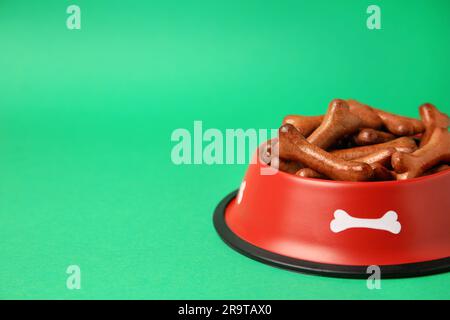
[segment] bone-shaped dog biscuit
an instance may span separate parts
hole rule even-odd
[[[347,102],[352,113],[357,116],[362,120],[363,126],[368,128],[377,129],[383,126],[383,123],[381,119],[371,107],[350,98]]]
[[[433,105],[428,103],[422,105],[419,109],[421,117],[425,127],[425,131],[421,139],[420,147],[422,147],[428,143],[433,133],[435,128],[448,128],[450,125],[450,118],[445,114],[441,112]]]
[[[435,128],[429,142],[419,149],[410,154],[399,152],[394,153],[391,158],[392,166],[398,174],[396,179],[400,180],[409,179],[421,176],[423,173],[437,165],[442,164],[450,163],[450,134],[446,128]]]
[[[387,132],[386,132],[369,128],[365,128],[361,130],[360,130],[358,134],[355,135],[353,139],[356,145],[363,146],[383,143],[394,140],[397,137],[392,134]]]
[[[397,115],[381,110],[373,108],[374,110],[382,120],[387,129],[392,133],[399,136],[416,135],[414,134],[422,133],[425,129],[424,125],[420,120]]]
[[[321,124],[307,139],[308,142],[317,146],[325,150],[340,139],[347,135],[355,133],[362,125],[362,120],[357,116],[351,113],[348,104],[343,100],[335,99],[330,102],[328,110]]]
[[[282,147],[279,142],[272,145],[279,151],[275,157],[273,150],[261,150],[263,162],[286,173],[294,174],[299,177],[345,181],[383,181],[408,179],[431,174],[446,170],[450,164],[450,131],[450,117],[428,102],[420,107],[421,120],[398,115],[378,109],[354,100],[335,99],[330,102],[327,113],[323,116],[311,116],[289,115],[285,117],[279,131],[279,136],[283,142]]]
[[[400,233],[401,229],[401,225],[398,219],[398,214],[394,211],[389,211],[384,214],[381,218],[376,219],[372,219],[356,218],[351,216],[344,210],[339,209],[334,212],[334,218],[330,224],[330,228],[334,233],[338,233],[348,229],[355,228],[364,228],[387,231],[391,233],[396,234]]]
[[[372,119],[373,125],[367,125],[368,129],[369,128],[377,129],[376,124],[381,124],[377,121],[379,121],[392,133],[396,135],[401,136],[413,135],[418,133],[422,133],[425,129],[424,124],[419,120],[390,113],[361,103],[352,99],[347,101],[355,114],[358,112],[364,111],[365,118],[370,115],[370,119]],[[378,118],[374,117],[374,113]],[[361,117],[364,116],[357,114]],[[370,110],[373,114],[371,115]]]
[[[327,179],[325,176],[310,168],[302,168],[295,173],[295,175],[306,178],[323,179]]]
[[[294,126],[289,124],[285,124],[279,128],[279,154],[281,158],[297,161],[310,168],[322,174],[335,180],[348,181],[366,181],[370,180],[373,174],[373,170],[371,166],[367,164],[343,160],[308,142]]]
[[[324,116],[323,115],[319,116],[311,116],[291,115],[287,115],[283,120],[282,124],[291,124],[297,128],[301,133],[305,137],[309,136],[312,132],[318,128],[322,122],[324,118]]]
[[[388,149],[383,149],[367,156],[355,159],[354,162],[360,162],[365,163],[371,165],[374,173],[373,176],[373,180],[394,180],[395,178],[394,174],[383,166],[390,162],[392,154],[396,152],[396,148],[386,148]],[[327,179],[327,177],[310,168],[302,168],[294,174],[301,177],[309,178],[322,179]]]
[[[347,160],[356,160],[354,159],[365,157],[381,150],[384,150],[390,148],[394,148],[398,151],[408,153],[414,152],[418,148],[415,142],[412,138],[406,137],[401,137],[394,140],[385,143],[366,146],[362,146],[346,149],[330,151],[332,152],[330,153],[342,159]]]

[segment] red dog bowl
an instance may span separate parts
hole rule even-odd
[[[450,170],[432,175],[404,181],[370,182],[341,182],[304,178],[282,172],[271,175],[261,175],[262,170],[270,168],[265,164],[255,161],[249,167],[239,190],[231,193],[220,202],[214,213],[214,225],[221,238],[234,249],[249,257],[268,264],[297,271],[339,277],[368,278],[368,266],[376,265],[380,267],[382,278],[410,277],[450,271]]]

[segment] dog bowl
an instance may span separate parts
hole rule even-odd
[[[219,203],[214,214],[214,226],[224,242],[239,252],[253,259],[275,266],[296,271],[337,277],[368,278],[368,267],[374,265],[380,268],[382,278],[412,277],[450,271],[450,171],[403,181],[363,182],[342,182],[305,178],[281,172],[271,175],[261,174],[270,167],[256,160],[257,155],[249,166],[240,188],[227,196]]]

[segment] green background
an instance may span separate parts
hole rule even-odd
[[[365,281],[336,279],[304,275],[272,268],[241,256],[223,244],[213,229],[211,216],[220,198],[239,186],[246,165],[176,166],[171,163],[171,132],[177,128],[192,128],[194,120],[202,120],[204,128],[277,128],[285,113],[316,114],[324,112],[330,99],[352,97],[381,108],[417,117],[419,104],[429,100],[450,114],[449,78],[450,70],[450,2],[446,0],[346,1],[110,1],[12,1],[0,1],[0,298],[53,298],[72,299],[95,298],[226,299],[401,298],[450,298],[450,273],[414,279],[382,281],[382,290],[367,290]],[[382,12],[382,30],[369,31],[366,26],[366,7],[371,4],[380,5]],[[82,30],[66,29],[66,7],[74,2],[82,10]],[[65,269],[72,264],[81,266],[82,290],[67,290]]]

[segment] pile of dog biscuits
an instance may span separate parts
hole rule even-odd
[[[450,123],[449,116],[441,112],[433,105],[428,103],[419,107],[421,120],[398,115],[374,108],[354,100],[335,99],[330,103],[327,113],[323,116],[311,116],[289,115],[285,117],[277,139],[273,139],[261,149],[261,160],[282,171],[302,177],[346,181],[381,181],[410,179],[443,171],[450,168],[450,134],[448,130]]]

